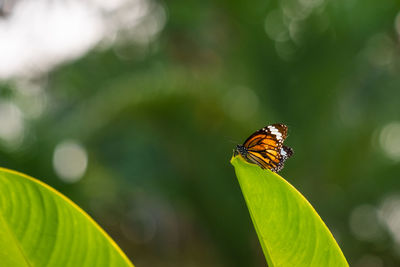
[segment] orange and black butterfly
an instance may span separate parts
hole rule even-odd
[[[284,161],[293,155],[293,150],[289,147],[282,145],[287,135],[287,126],[283,124],[272,124],[257,131],[246,140],[243,145],[237,145],[234,153],[235,155],[239,154],[250,163],[254,163],[265,169],[269,169],[274,172],[279,172],[284,166]]]

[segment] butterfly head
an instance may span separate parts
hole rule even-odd
[[[247,154],[247,149],[242,145],[238,144],[235,149],[234,152],[234,156],[237,156],[239,154],[243,156]]]

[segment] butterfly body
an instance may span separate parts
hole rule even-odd
[[[285,160],[293,155],[293,150],[289,147],[282,145],[287,136],[287,126],[283,124],[272,124],[257,131],[248,138],[246,140],[242,145],[237,145],[234,153],[235,155],[239,154],[247,161],[258,165],[264,169],[269,169],[275,172],[279,171],[283,168]]]

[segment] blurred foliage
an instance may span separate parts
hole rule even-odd
[[[0,165],[38,177],[68,196],[90,214],[111,235],[137,266],[265,266],[265,261],[232,168],[229,163],[233,148],[255,130],[275,121],[289,125],[289,136],[286,143],[296,151],[281,173],[311,202],[333,233],[351,266],[362,266],[367,261],[379,266],[400,266],[400,232],[394,225],[400,221],[399,209],[400,201],[386,201],[399,199],[399,159],[386,151],[381,143],[399,147],[399,138],[381,141],[384,128],[400,121],[399,2],[392,0],[380,2],[355,0],[327,1],[322,0],[238,1],[216,1],[176,1],[160,2],[167,14],[166,24],[159,36],[149,43],[120,41],[105,49],[100,46],[79,59],[28,80],[22,77],[2,82],[0,93],[1,101],[10,101],[19,107],[23,116],[24,134],[14,144],[1,140]],[[88,153],[88,165],[84,177],[75,183],[66,183],[59,179],[53,167],[53,152],[58,143],[70,139],[79,141]],[[40,94],[25,94],[24,87],[40,88]],[[353,213],[361,205],[368,205],[370,213]],[[370,235],[368,229],[372,229],[378,234]]]

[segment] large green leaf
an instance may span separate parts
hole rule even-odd
[[[255,228],[265,256],[270,267],[280,266],[297,267],[302,266],[331,267],[349,266],[343,254],[332,235],[317,213],[306,199],[291,185],[279,175],[269,170],[263,170],[259,166],[245,162],[240,156],[232,157],[231,163],[234,167]]]
[[[23,174],[0,168],[0,266],[10,266],[14,267],[25,266],[55,266],[59,267],[68,266],[74,267],[79,266],[133,266],[125,255],[111,238],[82,210],[70,200],[45,184]]]

